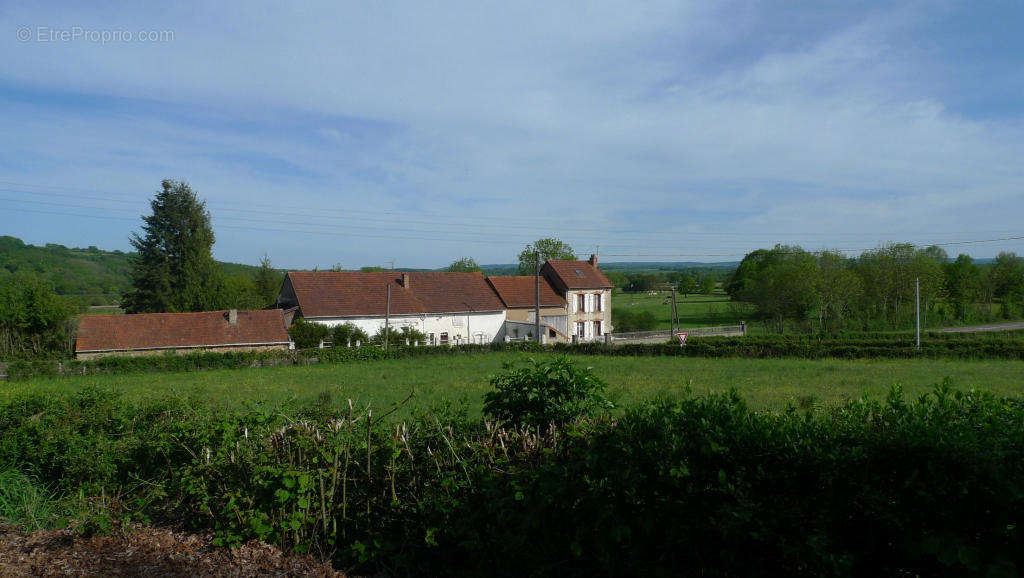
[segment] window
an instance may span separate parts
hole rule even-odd
[[[440,345],[448,345],[449,341],[449,334],[446,332],[442,332],[440,335]]]
[[[575,335],[580,338],[585,338],[585,329],[586,323],[582,321],[576,323],[576,330]]]
[[[595,305],[594,310],[598,312],[603,311],[602,304],[602,294],[597,292],[594,296],[594,301]]]
[[[580,292],[577,296],[577,308],[578,312],[582,313],[586,313],[586,294]]]
[[[594,337],[598,337],[602,335],[602,322],[599,320],[593,322],[593,333]]]

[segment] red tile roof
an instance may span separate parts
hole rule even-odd
[[[557,280],[556,285],[562,285],[566,289],[583,289],[610,288],[614,286],[599,268],[587,261],[565,260],[549,260],[545,263],[545,267],[555,274]]]
[[[536,307],[536,295],[535,278],[531,276],[491,276],[486,278],[508,308]],[[565,307],[566,303],[565,299],[557,294],[545,277],[540,278],[540,299],[542,307]]]
[[[386,286],[391,285],[391,314],[395,315],[479,311],[501,311],[506,308],[480,272],[463,273],[449,272],[326,272],[294,271],[287,274],[286,285],[290,282],[303,317],[384,316],[386,307]],[[402,286],[403,275],[408,281],[408,287]]]
[[[87,315],[81,317],[75,346],[76,352],[171,348],[204,347],[234,345],[253,345],[288,344],[289,338],[281,309],[237,311],[237,325],[230,325],[227,311],[109,315]]]

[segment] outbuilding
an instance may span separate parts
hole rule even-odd
[[[208,351],[217,352],[287,350],[292,346],[281,309],[242,311],[232,309],[206,312],[130,314],[122,315],[85,315],[80,318],[75,345],[75,358],[84,359],[115,355],[149,355],[170,353],[181,354]]]

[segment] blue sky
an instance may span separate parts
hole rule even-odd
[[[265,252],[281,267],[381,265],[436,268],[467,254],[482,263],[511,262],[525,243],[540,236],[559,236],[585,255],[599,247],[603,259],[721,261],[773,243],[800,244],[810,249],[872,247],[887,241],[950,242],[1024,236],[1024,37],[1024,5],[1015,2],[841,3],[729,2],[551,4],[334,2],[283,8],[273,3],[176,3],[154,7],[120,3],[55,3],[45,7],[0,5],[0,232],[32,242],[128,249],[128,239],[162,178],[184,178],[209,202],[217,238],[217,258],[254,264]],[[1024,240],[947,246],[949,252],[989,257],[1004,249],[1024,253]]]

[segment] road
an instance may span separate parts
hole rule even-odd
[[[1017,330],[1024,330],[1024,322],[1014,322],[1008,323],[981,325],[974,326],[958,327],[929,330],[930,332],[945,333],[980,332],[1006,331]]]

